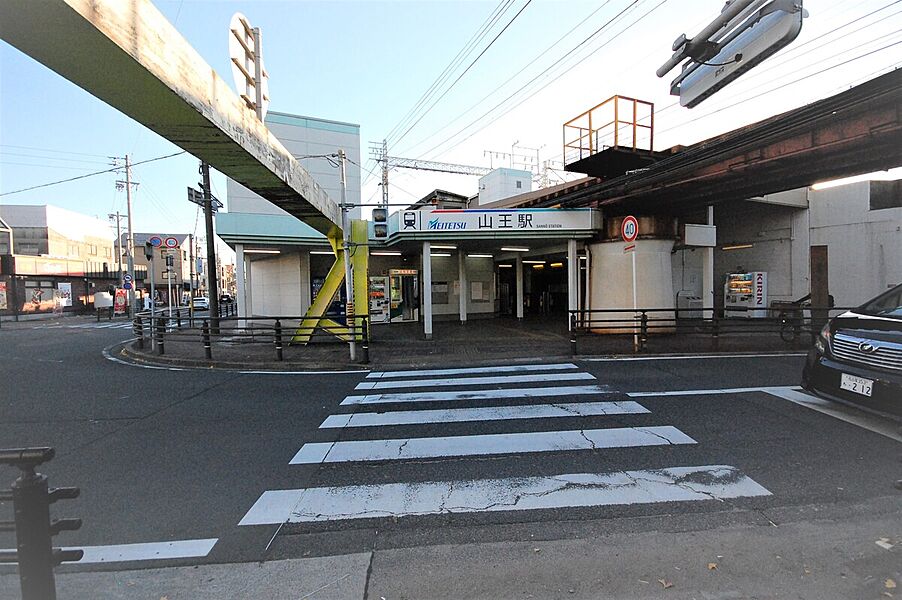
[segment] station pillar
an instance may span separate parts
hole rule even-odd
[[[459,317],[462,324],[467,321],[468,284],[466,262],[466,253],[460,249],[458,250],[459,272]]]
[[[524,314],[524,293],[523,270],[522,256],[517,252],[515,263],[516,291],[516,318],[522,322]]]
[[[714,292],[714,246],[703,248],[702,298],[703,308],[713,308],[715,299]],[[714,226],[714,206],[707,206],[707,225]],[[703,317],[707,318],[714,318],[713,311],[704,311]]]
[[[568,240],[567,255],[568,295],[568,310],[571,311],[568,315],[568,329],[572,326],[573,320],[571,316],[578,308],[578,287],[580,267],[577,252],[577,241],[573,239]]]
[[[592,318],[599,320],[618,320],[622,322],[609,324],[597,323],[591,329],[598,333],[632,333],[628,323],[638,314],[633,311],[632,258],[620,236],[621,217],[606,219],[604,241],[592,243],[589,247],[592,258],[590,269],[589,288],[590,310],[624,309],[620,312],[596,313]],[[669,217],[638,217],[639,227],[639,237],[634,243],[635,249],[637,308],[642,309],[665,309],[648,314],[649,319],[665,319],[655,323],[655,331],[663,333],[673,329],[666,326],[670,320],[675,328],[673,273],[671,256],[676,235],[676,221]]]
[[[424,241],[422,251],[423,291],[424,335],[426,340],[431,340],[433,333],[432,281],[431,260],[431,243],[428,241]]]

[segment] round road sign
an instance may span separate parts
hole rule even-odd
[[[171,249],[173,248],[177,248],[179,244],[177,239],[173,237],[167,237],[164,241],[165,248],[166,247]]]
[[[132,289],[132,285],[130,282],[126,281],[127,282],[124,282],[122,287],[126,290],[130,290]]]
[[[123,276],[123,281],[127,283],[132,281],[132,277],[129,273],[125,273]]]
[[[162,238],[157,235],[155,235],[148,238],[148,243],[149,241],[150,245],[156,248],[162,246],[163,242]]]
[[[638,222],[636,218],[630,215],[624,218],[621,227],[621,233],[623,241],[627,242],[631,242],[635,241],[638,235]]]

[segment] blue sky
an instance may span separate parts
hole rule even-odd
[[[722,0],[614,0],[582,1],[514,0],[485,40],[451,77],[449,84],[522,7],[523,11],[455,86],[400,140],[389,145],[393,155],[487,166],[505,165],[508,158],[485,151],[510,152],[513,144],[539,150],[540,160],[560,159],[562,123],[616,93],[656,103],[656,148],[691,143],[835,93],[902,64],[902,3],[892,0],[805,1],[811,15],[795,43],[694,110],[679,108],[668,92],[671,75],[659,80],[653,71],[669,57],[672,40],[683,31],[691,36],[720,12]],[[364,157],[370,141],[380,140],[391,131],[502,1],[302,2],[157,0],[155,4],[225,80],[231,82],[227,50],[227,27],[232,14],[239,10],[262,29],[273,110],[359,123]],[[4,43],[0,41],[0,193],[101,170],[112,156],[132,155],[134,162],[179,151],[176,147]],[[134,176],[140,183],[134,202],[136,231],[203,232],[202,220],[185,198],[185,188],[198,182],[196,158],[182,156],[135,167]],[[124,192],[116,190],[114,174],[104,174],[75,182],[0,197],[3,204],[52,204],[100,217],[125,208]],[[476,177],[393,170],[389,180],[393,203],[410,201],[437,187],[468,194],[476,192]],[[375,180],[364,173],[363,199],[376,201],[380,193]],[[225,178],[214,174],[214,193],[225,198]],[[588,36],[622,13],[618,19],[593,38]]]

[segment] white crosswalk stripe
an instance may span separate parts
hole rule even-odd
[[[672,426],[654,426],[650,427],[636,427],[460,436],[315,443],[304,444],[289,464],[312,464],[360,461],[381,461],[449,457],[526,453],[663,445],[688,444],[697,442]]]
[[[487,389],[460,391],[431,392],[383,393],[360,395],[349,395],[342,401],[341,405],[416,402],[464,401],[498,399],[562,396],[596,395],[613,393],[609,388],[597,385],[588,385],[584,386],[563,386],[532,388]]]
[[[490,456],[535,456],[563,452],[601,452],[618,448],[631,453],[643,447],[691,447],[699,442],[673,425],[659,422],[647,407],[604,384],[571,385],[596,378],[571,363],[372,372],[354,388],[369,393],[348,395],[341,401],[339,410],[327,417],[318,429],[333,433],[332,441],[303,443],[288,463],[292,465],[346,464],[393,465],[400,461],[453,459],[463,461]],[[399,481],[369,485],[355,484],[265,491],[241,520],[240,525],[334,521],[386,517],[622,505],[682,501],[705,501],[770,495],[770,492],[733,466],[718,464],[556,475],[523,473],[516,477],[452,480]],[[455,433],[481,422],[480,430],[463,435],[430,435],[438,424],[455,424]],[[618,422],[605,424],[603,420],[617,416],[631,419],[630,427]],[[337,439],[343,430],[356,431],[352,440]],[[381,427],[391,427],[391,435],[382,434]],[[429,406],[422,403],[445,403],[453,406]],[[382,405],[399,404],[384,411]],[[419,468],[432,469],[428,462]]]
[[[722,500],[741,497],[768,496],[770,492],[732,467],[718,466],[674,467],[656,470],[626,471],[600,474],[586,473],[567,474],[549,477],[510,478],[447,482],[419,482],[267,491],[257,501],[238,525],[315,522],[338,520],[480,512],[513,511],[688,501]]]
[[[513,365],[486,367],[452,368],[424,370],[392,371],[385,372],[381,371],[372,372],[367,375],[367,379],[397,378],[431,376],[470,375],[485,373],[502,373],[521,372],[566,370],[577,369],[577,365],[570,363],[563,364],[523,365]]]
[[[407,425],[456,422],[528,419],[649,413],[646,408],[634,401],[623,401],[619,402],[593,402],[466,408],[434,410],[403,411],[330,415],[319,428],[365,427],[393,425]]]
[[[423,387],[438,387],[483,385],[514,384],[526,383],[583,380],[595,380],[594,376],[588,373],[579,372],[575,373],[562,373],[494,376],[434,379],[376,382],[361,382],[354,389],[377,389]]]

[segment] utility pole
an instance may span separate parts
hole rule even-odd
[[[190,276],[189,295],[188,307],[189,315],[189,319],[193,320],[194,311],[193,304],[194,292],[195,288],[194,284],[195,278],[195,254],[193,234],[189,234],[189,255],[190,259],[189,272]]]
[[[350,258],[350,228],[346,198],[346,155],[344,149],[339,149],[341,194],[341,217],[342,223],[345,276],[346,308],[346,326],[350,328],[355,326],[353,312],[347,308],[352,307],[354,301],[352,272]],[[350,345],[350,361],[356,361],[356,344],[355,339],[356,331],[352,331]]]
[[[388,183],[388,169],[389,171],[388,163],[387,144],[387,140],[383,138],[382,151],[382,155],[383,159],[382,164],[382,198],[383,208],[388,208],[389,198]]]
[[[136,186],[139,184],[131,182],[130,165],[130,158],[127,154],[124,158],[125,166],[125,173],[126,177],[125,181],[116,181],[117,188],[120,189],[124,185],[126,191],[127,203],[127,266],[128,272],[131,278],[131,287],[128,291],[128,301],[130,318],[134,320],[136,311],[135,302],[135,287],[136,283],[135,276],[133,251],[134,253],[134,246],[132,216],[132,200],[131,196],[132,186]]]
[[[114,214],[108,214],[110,221],[115,219],[117,234],[116,238],[117,264],[117,269],[118,277],[121,284],[122,276],[122,254],[121,231],[120,224],[122,216],[118,211]]]
[[[204,201],[205,224],[207,253],[207,272],[209,307],[211,322],[211,331],[218,332],[219,324],[219,313],[218,290],[216,268],[215,242],[213,222],[213,206],[210,181],[209,166],[206,162],[201,162],[202,186]]]

